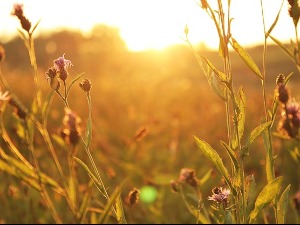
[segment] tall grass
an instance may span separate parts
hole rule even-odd
[[[198,84],[201,89],[208,86],[216,96],[205,96],[206,102],[199,105],[199,111],[217,97],[224,109],[218,109],[217,115],[205,115],[205,110],[192,114],[209,119],[210,127],[206,128],[209,133],[209,140],[205,140],[196,134],[192,138],[200,154],[204,156],[212,167],[207,168],[201,159],[196,158],[188,141],[181,143],[180,136],[186,138],[187,134],[182,134],[179,117],[183,113],[184,120],[199,121],[184,113],[189,111],[165,100],[167,108],[177,107],[172,118],[162,117],[170,123],[173,130],[160,128],[152,133],[147,142],[142,142],[151,131],[148,126],[140,126],[136,133],[129,138],[113,133],[111,137],[113,144],[105,142],[97,136],[104,127],[94,125],[102,114],[95,114],[93,101],[91,93],[92,81],[84,77],[86,73],[77,73],[71,60],[67,59],[68,53],[57,57],[45,72],[43,77],[48,85],[46,89],[42,87],[40,72],[35,54],[34,33],[39,25],[38,21],[34,27],[23,13],[23,5],[15,3],[12,13],[20,22],[22,28],[18,30],[28,53],[32,76],[21,88],[27,89],[32,97],[29,101],[10,85],[7,79],[7,75],[0,71],[0,124],[1,128],[0,161],[1,175],[8,185],[7,190],[12,197],[13,207],[23,208],[27,215],[22,218],[13,218],[13,211],[9,222],[58,223],[158,223],[162,222],[215,223],[299,223],[300,201],[298,172],[300,164],[300,104],[288,87],[294,75],[281,73],[274,75],[273,84],[267,84],[267,69],[268,41],[272,40],[284,51],[299,70],[300,66],[298,33],[297,28],[300,12],[297,1],[283,1],[282,4],[289,4],[289,13],[295,28],[295,36],[291,46],[287,46],[271,35],[272,31],[278,22],[281,8],[269,29],[265,24],[263,2],[260,1],[263,28],[264,44],[262,51],[262,69],[258,64],[231,34],[231,19],[230,8],[235,2],[216,0],[216,8],[211,7],[210,1],[200,0],[199,9],[210,17],[217,32],[220,44],[218,53],[221,63],[211,60],[207,52],[196,49],[190,42],[188,26],[184,30],[186,42],[197,60],[199,67],[207,82],[206,85]],[[253,93],[247,94],[237,78],[233,66],[237,56],[242,60],[256,81],[261,84],[259,97]],[[262,110],[255,107],[251,109],[259,119],[256,125],[248,115],[249,108],[253,106],[253,98],[259,98],[262,103]],[[125,112],[124,107],[115,108],[112,101],[105,105],[113,117]],[[142,104],[147,98],[161,98],[153,81],[153,94],[149,96],[134,95]],[[250,173],[249,165],[259,165],[258,171],[263,171],[264,175]],[[117,133],[112,127],[123,125],[125,130],[126,123],[121,124],[114,118],[107,126]],[[93,141],[99,142],[104,151],[100,153],[93,151]],[[71,95],[77,86],[86,102],[82,102],[77,95]],[[108,171],[113,180],[108,185],[102,175]],[[216,130],[222,128],[219,121],[224,121],[224,135],[218,135]],[[64,114],[60,117],[50,117],[51,113],[58,110]],[[1,65],[4,63],[5,52],[1,47],[0,52]],[[181,166],[178,178],[169,181],[178,172],[174,165]],[[124,90],[122,80],[117,82],[122,86],[109,91]],[[189,94],[190,98],[183,101],[198,106]],[[87,112],[87,118],[83,119],[79,116],[83,110]],[[151,115],[150,121],[159,125],[156,117]],[[131,117],[136,116],[134,109],[129,107]],[[268,93],[267,87],[273,86],[273,93]],[[189,166],[196,161],[197,170]],[[165,163],[160,166],[155,162],[161,160]],[[124,198],[126,187],[131,189]],[[147,109],[157,113],[150,105]],[[205,190],[213,186],[210,194]],[[13,183],[22,184],[17,189]],[[264,158],[260,158],[259,152],[263,152]],[[159,151],[155,155],[149,151]],[[108,165],[108,170],[101,170]],[[196,171],[201,171],[200,178]],[[61,101],[54,105],[56,99]],[[54,134],[53,128],[59,131]],[[167,140],[170,146],[165,147]],[[0,222],[3,216],[0,211]],[[184,221],[176,221],[177,217]],[[185,149],[179,154],[180,148]],[[167,92],[165,98],[170,98]]]

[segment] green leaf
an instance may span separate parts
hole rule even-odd
[[[34,32],[41,20],[40,18],[33,28],[31,32],[31,34]]]
[[[255,128],[250,134],[247,140],[247,146],[248,146],[253,143],[256,138],[261,135],[264,130],[268,128],[269,128],[270,124],[271,126],[271,121],[264,123]]]
[[[270,203],[276,196],[279,192],[283,181],[283,177],[279,177],[274,180],[266,185],[260,193],[257,198],[255,203],[255,207],[253,211],[250,213],[249,220],[250,218],[249,223],[254,223],[254,222],[258,215],[264,207]]]
[[[231,42],[230,42],[233,48],[246,64],[252,71],[256,75],[261,79],[263,79],[263,77],[258,67],[254,61],[250,56],[236,40],[232,37],[231,38]]]
[[[116,207],[117,219],[119,224],[127,224],[127,223],[124,212],[122,203],[120,193],[119,195],[116,199]]]
[[[226,92],[226,87],[223,82],[222,84],[219,79],[215,74],[216,73],[212,72],[211,75],[208,76],[208,80],[213,91],[224,101],[226,101],[227,97]]]
[[[245,121],[245,116],[246,100],[246,96],[244,91],[241,85],[236,96],[236,103],[238,107],[238,122],[238,130],[239,140],[240,142],[244,133]]]
[[[250,175],[245,178],[245,192],[246,206],[246,210],[247,216],[249,215],[251,210],[253,209],[255,201],[256,193],[256,184],[255,179],[253,175]]]
[[[80,213],[80,219],[81,223],[84,223],[87,213],[89,206],[89,204],[91,200],[92,194],[91,195],[92,191],[93,180],[90,180],[88,184],[88,186],[87,191],[86,191],[82,200],[82,202],[80,206],[79,215]]]
[[[285,219],[288,205],[289,199],[289,193],[291,186],[292,185],[288,185],[287,187],[282,194],[280,198],[277,206],[277,210],[278,224],[285,224]]]
[[[200,186],[201,185],[205,184],[209,179],[210,181],[213,171],[212,169],[209,169],[199,181]]]
[[[232,186],[228,172],[225,166],[224,165],[222,160],[219,155],[209,144],[202,140],[194,136],[194,138],[199,149],[206,158],[210,160],[223,176],[227,183],[229,187],[230,186],[232,190],[234,190]]]
[[[66,98],[68,96],[71,88],[75,83],[75,82],[81,78],[85,73],[83,73],[85,72],[81,73],[74,78],[71,82],[67,89],[67,91]]]
[[[111,196],[109,200],[105,206],[105,207],[102,214],[101,215],[98,221],[98,224],[103,224],[108,218],[110,214],[109,213],[113,206],[117,198],[120,197],[120,194],[123,189],[124,189],[125,185],[127,182],[127,180],[123,180],[120,185],[116,187],[116,188]]]

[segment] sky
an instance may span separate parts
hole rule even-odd
[[[210,48],[218,48],[218,37],[213,23],[205,11],[197,4],[201,0],[83,0],[0,0],[0,42],[6,41],[12,36],[18,35],[17,28],[20,27],[18,19],[10,15],[12,9],[13,3],[23,3],[25,16],[34,24],[41,18],[41,21],[36,32],[37,35],[50,30],[56,30],[68,28],[77,29],[81,29],[87,36],[94,24],[106,24],[118,28],[121,36],[125,41],[129,49],[135,51],[140,51],[150,49],[162,49],[174,44],[184,44],[184,29],[187,24],[189,31],[189,39],[194,44],[203,43]],[[231,16],[233,19],[231,27],[233,37],[243,46],[251,46],[263,43],[264,38],[261,9],[261,0],[231,0]],[[288,41],[295,36],[293,24],[291,19],[288,14],[288,4],[286,0],[263,0],[265,19],[267,30],[275,19],[282,2],[284,2],[278,23],[271,34],[283,42]],[[216,0],[208,0],[214,9],[218,8],[215,6]],[[228,2],[223,0],[224,6]]]

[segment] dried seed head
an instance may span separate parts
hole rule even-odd
[[[197,187],[198,181],[196,177],[195,172],[193,169],[188,168],[184,168],[182,169],[181,169],[179,177],[178,182],[182,183],[186,183],[193,187]]]
[[[3,46],[0,45],[0,64],[3,60],[4,62],[5,56],[5,48],[4,50]]]
[[[79,83],[80,88],[84,91],[87,92],[89,92],[91,88],[91,81],[89,79],[85,78],[82,82]]]
[[[46,73],[47,81],[52,89],[57,91],[58,89],[59,91],[60,85],[60,80],[59,82],[57,71],[55,67],[52,67],[51,69],[50,67]]]
[[[290,94],[288,89],[287,88],[284,84],[282,84],[278,86],[277,87],[275,90],[275,95],[281,103],[285,104],[289,101],[290,97]]]
[[[299,20],[300,12],[300,6],[299,8],[298,0],[288,0],[289,6],[288,11],[290,16],[293,20],[295,26],[297,26]]]
[[[285,82],[285,75],[281,73],[281,74],[278,75],[276,79],[276,83],[278,86],[284,84]]]
[[[11,15],[16,16],[20,21],[20,25],[21,23],[22,28],[28,32],[29,32],[29,31],[31,27],[31,22],[24,16],[23,9],[23,4],[15,3],[13,7],[13,9],[11,13]]]
[[[82,132],[80,127],[81,121],[81,120],[77,115],[77,114],[68,108],[65,108],[65,115],[63,121],[63,126],[64,126],[61,132],[61,136],[68,142],[74,145],[76,145],[78,142],[81,136]]]
[[[140,192],[137,188],[135,188],[129,192],[126,198],[126,201],[125,201],[127,205],[131,205],[132,206],[137,204],[139,200],[139,196]]]

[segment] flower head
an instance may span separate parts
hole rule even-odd
[[[136,188],[135,188],[129,192],[126,198],[126,201],[125,201],[127,205],[131,205],[132,206],[138,203],[139,199],[139,197],[140,191]]]
[[[55,67],[52,67],[51,69],[50,67],[46,73],[47,81],[52,89],[56,91],[60,88],[60,83],[58,78],[57,71]]]
[[[67,70],[70,66],[74,66],[73,65],[70,60],[65,59],[65,54],[62,55],[64,56],[57,58],[59,59],[54,60],[54,66],[57,70],[57,71],[61,72],[59,71]]]
[[[87,92],[89,92],[91,88],[91,81],[89,79],[85,78],[82,82],[79,83],[80,88],[84,91]]]
[[[192,186],[192,187],[196,187],[198,183],[198,179],[197,178],[194,170],[189,168],[185,168],[181,169],[179,177],[178,182],[182,183],[186,183]]]
[[[63,121],[63,128],[61,134],[62,136],[67,142],[72,144],[75,145],[77,144],[81,136],[82,132],[80,127],[81,121],[80,117],[74,112],[68,108],[65,108],[65,115]]]
[[[218,204],[222,204],[224,207],[225,208],[227,207],[228,203],[228,197],[230,194],[230,190],[225,188],[224,189],[221,187],[215,187],[212,191],[213,195],[208,197],[208,200],[214,201],[218,203]]]
[[[31,22],[24,16],[23,11],[23,4],[17,3],[15,3],[13,7],[13,9],[11,13],[11,15],[16,16],[19,20],[21,24],[22,28],[28,32],[29,32],[29,31],[31,27]]]
[[[65,81],[67,79],[68,75],[68,68],[72,66],[73,66],[73,65],[70,60],[65,59],[64,56],[66,54],[63,54],[63,56],[58,58],[59,59],[54,60],[54,67],[57,71],[59,75],[59,78],[63,81]]]

